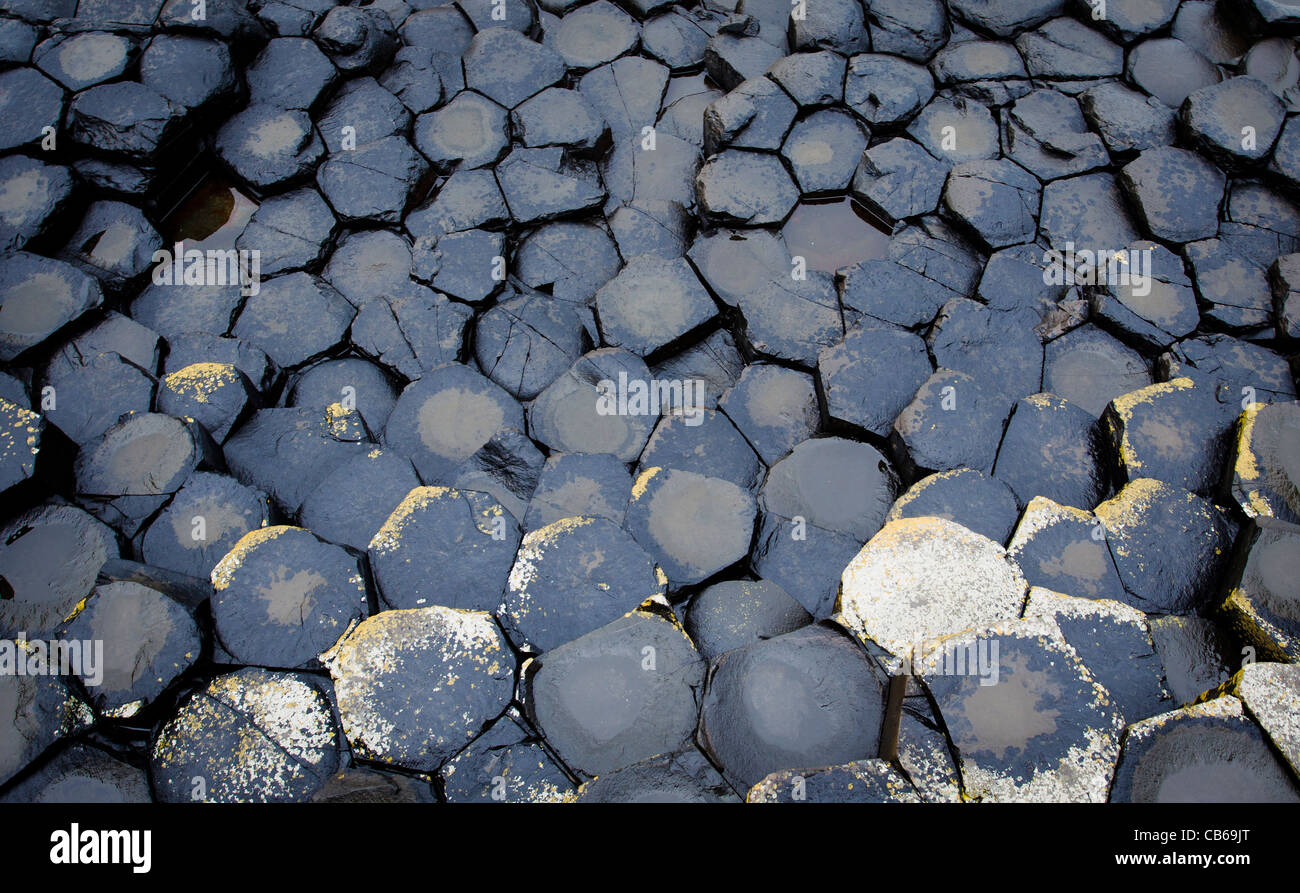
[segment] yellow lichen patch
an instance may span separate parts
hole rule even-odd
[[[459,491],[443,486],[415,487],[407,494],[372,538],[368,548],[381,552],[387,552],[397,548],[402,532],[410,522],[413,515],[427,506],[435,500],[447,497],[456,498],[461,495]]]
[[[1250,481],[1256,480],[1260,474],[1256,458],[1252,449],[1254,430],[1262,405],[1257,403],[1252,405],[1243,412],[1239,421],[1236,442],[1237,454],[1235,468],[1236,475],[1243,480]]]
[[[218,563],[213,569],[210,576],[211,583],[216,590],[221,591],[228,588],[235,574],[242,565],[249,552],[253,549],[280,536],[288,531],[302,529],[286,525],[276,525],[253,530],[244,535]]]
[[[163,383],[167,389],[201,403],[207,403],[214,394],[223,388],[237,382],[239,374],[235,367],[228,364],[203,362],[190,365],[164,376]]]
[[[639,499],[644,495],[649,484],[658,473],[662,471],[662,468],[658,466],[653,466],[642,471],[634,483],[631,492],[631,499],[634,501]]]

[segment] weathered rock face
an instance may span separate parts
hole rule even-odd
[[[1103,799],[1115,762],[1115,717],[1136,731],[1125,783],[1152,796],[1212,796],[1192,775],[1217,752],[1217,732],[1152,763],[1138,753],[1142,725],[1217,690],[1285,751],[1295,687],[1281,669],[1233,677],[1243,658],[1300,661],[1293,555],[1300,515],[1296,347],[1300,332],[1300,13],[1282,2],[993,0],[537,0],[0,0],[0,741],[0,800],[616,801],[909,801]],[[986,643],[991,629],[1005,647],[996,686],[926,666],[923,642]],[[56,639],[104,643],[104,660],[49,678],[10,675]],[[888,717],[879,667],[907,677]]]

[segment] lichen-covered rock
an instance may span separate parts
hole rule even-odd
[[[1221,610],[1238,635],[1272,660],[1300,661],[1300,621],[1297,617],[1300,600],[1300,547],[1300,527],[1265,516],[1252,518],[1240,537],[1223,586],[1227,594]]]
[[[878,759],[865,759],[834,767],[805,770],[784,770],[772,773],[751,788],[746,796],[746,803],[779,803],[802,802],[835,803],[916,803],[922,801],[906,779],[888,762]]]
[[[1294,523],[1300,523],[1300,492],[1295,481],[1295,458],[1300,450],[1300,405],[1293,403],[1257,403],[1247,407],[1240,418],[1234,437],[1235,452],[1230,483],[1231,496],[1248,517],[1274,517]]]
[[[433,771],[465,745],[509,704],[514,685],[514,658],[495,624],[487,613],[434,606],[419,609],[382,611],[357,625],[321,658],[332,678],[344,733],[354,752],[366,759],[417,771]]]

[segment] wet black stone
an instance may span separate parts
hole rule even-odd
[[[77,494],[87,509],[129,537],[182,486],[192,471],[219,461],[215,447],[202,429],[192,420],[180,420],[161,414],[132,412],[110,427],[99,438],[80,449],[74,466]]]
[[[465,490],[478,490],[488,494],[504,507],[517,522],[522,522],[546,457],[524,432],[516,428],[503,428],[460,466],[453,481],[455,487]]]
[[[332,776],[312,798],[312,803],[434,803],[438,802],[427,777],[412,778],[408,776],[365,768],[351,768]]]
[[[1008,36],[1016,32],[1039,24],[1051,17],[1063,13],[1066,4],[1061,0],[984,0],[951,0],[949,5],[953,14],[962,21],[1000,36]]]
[[[843,99],[846,62],[843,56],[831,51],[796,53],[778,60],[768,70],[768,77],[778,83],[802,107],[822,106],[839,103]]]
[[[891,454],[906,479],[913,481],[937,471],[949,471],[964,467],[991,473],[1010,406],[1002,392],[988,389],[977,380],[963,373],[939,369],[919,388],[909,404],[900,412],[889,435]]]
[[[805,770],[784,770],[767,775],[746,794],[746,803],[784,803],[803,802],[826,803],[916,803],[921,801],[911,783],[889,763],[878,759],[852,761],[843,765]]]
[[[456,0],[456,5],[470,21],[478,32],[495,27],[506,28],[521,32],[529,32],[537,22],[536,9],[530,2],[508,3],[505,8],[505,19],[499,19],[495,4],[490,0]]]
[[[7,257],[0,274],[0,305],[4,312],[0,316],[0,360],[12,361],[27,349],[40,343],[86,311],[102,303],[103,295],[99,281],[68,263],[23,252],[15,252]]]
[[[257,20],[272,34],[286,36],[307,36],[333,5],[327,0],[270,0],[257,11]]]
[[[890,222],[931,213],[938,204],[947,175],[947,168],[910,139],[897,138],[872,147],[863,153],[852,180],[852,194]]]
[[[416,187],[428,170],[426,162],[403,137],[393,136],[332,155],[321,164],[317,172],[317,181],[322,192],[342,220],[394,223],[400,221]]]
[[[639,356],[616,348],[603,348],[586,354],[544,390],[529,407],[528,417],[531,436],[552,450],[597,453],[613,453],[625,462],[634,461],[640,454],[658,418],[658,413],[648,411],[625,414],[602,412],[602,398],[617,401],[621,373],[627,382],[650,382],[649,370]],[[602,390],[601,382],[608,383]]]
[[[984,267],[975,296],[995,310],[1024,314],[1026,324],[1037,322],[1033,329],[1045,341],[1076,325],[1086,316],[1087,306],[1080,296],[1078,290],[1053,281],[1045,270],[1052,256],[1037,243],[1029,243],[1010,247],[993,253]]]
[[[539,742],[536,735],[513,708],[440,769],[443,793],[448,803],[490,802],[567,802],[575,796],[573,782]]]
[[[1151,635],[1165,670],[1166,682],[1175,704],[1187,704],[1203,693],[1219,686],[1230,679],[1229,665],[1238,663],[1235,659],[1229,659],[1230,647],[1225,637],[1214,622],[1196,615],[1164,615],[1150,618]]]
[[[220,444],[256,403],[257,397],[253,386],[237,368],[229,364],[203,363],[184,367],[166,375],[159,382],[156,403],[158,411],[172,416],[194,418],[216,442]]]
[[[24,631],[32,641],[55,631],[59,625],[92,590],[96,577],[105,561],[119,557],[119,547],[112,530],[75,506],[52,504],[31,509],[18,515],[0,531],[0,576],[13,596],[0,601],[0,633],[8,638]]]
[[[521,104],[511,112],[512,127],[524,145],[530,147],[567,146],[582,150],[593,150],[607,130],[604,122],[579,91],[551,87],[539,93]]]
[[[250,106],[227,121],[216,135],[215,148],[218,156],[239,177],[260,191],[281,186],[309,175],[325,152],[324,145],[305,112],[294,110],[282,110],[264,104]]]
[[[400,100],[371,77],[362,77],[349,80],[335,92],[317,125],[330,153],[336,155],[354,150],[360,153],[366,145],[394,136],[405,136],[409,129],[411,115]]]
[[[982,266],[982,259],[951,230],[934,218],[927,218],[918,226],[910,226],[897,232],[889,241],[889,258],[864,261],[839,272],[837,278],[846,324],[851,326],[861,315],[908,327],[933,321],[942,306],[954,298],[964,298],[974,293]]]
[[[791,16],[789,24],[790,51],[831,50],[846,55],[864,52],[872,47],[864,18],[862,5],[854,0],[826,0],[806,7],[804,16],[797,18]]]
[[[1090,413],[1053,394],[1036,394],[1019,401],[1013,411],[999,449],[993,474],[1011,487],[1023,505],[1035,496],[1045,496],[1059,503],[1087,510],[1093,508],[1109,491],[1103,439],[1096,427],[1096,420]]]
[[[384,435],[384,442],[396,452],[410,459],[425,482],[451,484],[461,465],[504,428],[523,428],[523,410],[508,393],[467,366],[457,363],[447,363],[428,372],[403,390],[388,420]]]
[[[396,297],[416,292],[423,287],[411,281],[413,262],[413,250],[418,253],[406,239],[391,230],[383,229],[369,229],[346,232],[338,242],[321,276],[353,305],[359,305],[373,297]]]
[[[421,115],[415,122],[415,142],[424,156],[436,165],[450,165],[459,162],[459,169],[476,168],[483,165],[493,164],[508,145],[506,110],[487,98],[464,90],[443,107]]]
[[[592,70],[581,77],[579,84],[582,94],[610,127],[611,133],[617,143],[634,137],[640,139],[643,127],[655,125],[662,98],[669,79],[669,70],[655,61],[633,56],[629,56]]]
[[[703,124],[704,149],[707,154],[716,154],[726,147],[774,150],[779,149],[798,111],[796,103],[770,78],[760,76],[744,81],[724,96],[711,103],[704,111]]]
[[[691,600],[685,619],[685,628],[704,658],[709,661],[726,652],[801,628],[812,622],[811,616],[788,594],[779,586],[769,581],[729,581],[711,586]]]
[[[168,335],[169,349],[164,365],[164,375],[197,363],[211,362],[231,365],[240,370],[260,393],[267,393],[278,380],[281,371],[261,349],[241,339],[221,337],[206,333],[176,333]]]
[[[692,220],[686,209],[676,201],[645,200],[620,207],[609,216],[608,223],[621,253],[630,258],[640,254],[653,256],[662,259],[674,259],[684,255],[690,243]]]
[[[1017,100],[1014,105],[1004,110],[1002,117],[1003,135],[1008,157],[1044,181],[1083,173],[1108,165],[1109,157],[1101,138],[1090,132],[1077,103],[1073,98],[1051,90],[1036,90]]]
[[[321,538],[364,552],[375,534],[382,526],[392,512],[410,491],[420,486],[420,482],[408,460],[389,451],[374,449],[345,462],[323,477],[302,504],[301,517],[303,525]]]
[[[0,801],[15,803],[49,803],[72,804],[97,803],[148,803],[152,801],[147,774],[95,747],[74,743],[56,756],[36,773],[14,786]]]
[[[72,346],[67,354],[56,354],[43,374],[43,387],[53,388],[54,406],[45,411],[45,418],[76,444],[85,444],[99,436],[124,413],[132,411],[149,411],[153,405],[155,383],[151,375],[115,352],[76,354],[76,347]]]
[[[1230,64],[1239,60],[1251,44],[1248,24],[1239,17],[1228,14],[1232,10],[1222,9],[1211,0],[1193,0],[1180,4],[1171,29],[1172,36],[1189,44],[1218,64]]]
[[[640,30],[635,20],[606,0],[597,0],[564,15],[556,29],[547,31],[547,44],[558,53],[570,69],[590,69],[609,62],[622,55],[636,45]]]
[[[708,322],[716,313],[716,307],[690,265],[683,258],[665,259],[639,255],[631,259],[618,274],[597,292],[595,304],[604,343],[645,356],[653,353]]]
[[[1273,37],[1261,41],[1253,46],[1242,61],[1241,71],[1246,76],[1259,79],[1283,102],[1287,111],[1297,111],[1297,86],[1300,81],[1300,66],[1294,55],[1293,44],[1285,38]]]
[[[378,72],[387,66],[397,49],[397,34],[391,19],[380,10],[366,7],[340,7],[330,10],[315,28],[312,36],[339,69],[345,72]]]
[[[721,32],[709,40],[704,55],[706,70],[713,81],[729,91],[747,79],[760,76],[773,64],[785,55],[782,49],[758,37],[741,37]]]
[[[0,150],[7,150],[39,142],[46,134],[45,127],[59,128],[64,113],[64,90],[33,68],[19,67],[0,74],[0,115],[7,124],[4,134],[0,136]],[[106,139],[105,149],[112,144]]]
[[[861,542],[869,540],[881,526],[898,489],[897,476],[884,456],[871,446],[839,438],[815,438],[800,443],[784,458],[770,467],[760,495],[760,504],[764,512],[791,519],[800,519],[820,529],[847,535]]]
[[[388,608],[420,608],[434,605],[471,610],[491,610],[498,606],[520,539],[519,526],[491,496],[482,492],[428,486],[410,491],[374,535],[367,551],[382,601]]]
[[[256,530],[244,536],[212,570],[213,593],[211,605],[216,632],[227,652],[241,663],[288,668],[317,666],[316,657],[336,642],[352,623],[365,615],[366,589],[355,559],[339,547],[322,542],[309,531],[294,527],[274,526]]]
[[[583,777],[601,776],[654,756],[686,747],[696,724],[696,698],[707,667],[678,625],[637,610],[543,655],[532,663],[524,681],[524,696],[529,718],[570,768]]]
[[[664,96],[663,109],[656,127],[657,132],[672,134],[701,148],[704,144],[704,131],[703,118],[708,106],[724,96],[723,92],[714,88],[703,73],[671,78]]]
[[[1045,351],[1043,386],[1050,392],[1061,396],[1095,416],[1100,416],[1110,400],[1151,384],[1152,378],[1146,363],[1139,354],[1093,326],[1083,326],[1048,344]]]
[[[1023,56],[1030,75],[1038,79],[1075,79],[1119,76],[1123,70],[1124,58],[1123,49],[1107,40],[1103,35],[1073,18],[1063,17],[1051,20],[1036,30],[1022,34],[1014,41]]]
[[[106,32],[86,31],[79,34],[54,36],[38,45],[32,58],[37,68],[69,90],[76,92],[118,77],[135,59],[138,49],[126,36]]]
[[[202,648],[199,626],[185,607],[162,592],[136,582],[110,582],[97,587],[62,630],[64,640],[103,643],[102,661],[91,673],[83,664],[79,676],[89,687],[91,705],[99,715],[109,718],[125,718],[133,715],[153,700],[199,658]]]
[[[524,530],[536,530],[563,519],[582,516],[607,519],[618,525],[622,525],[633,480],[625,465],[611,454],[553,453],[547,460],[540,474],[523,522]]]
[[[400,30],[403,47],[415,47],[448,53],[459,58],[467,49],[476,29],[453,4],[415,10],[403,23]]]
[[[1220,166],[1233,167],[1250,164],[1267,158],[1285,120],[1286,107],[1263,82],[1253,77],[1235,77],[1190,93],[1180,109],[1181,123],[1191,143]],[[1246,127],[1253,128],[1253,148],[1246,148]]]
[[[1189,95],[1199,89],[1218,83],[1221,79],[1221,74],[1212,62],[1191,45],[1181,40],[1172,38],[1158,38],[1144,41],[1136,45],[1130,50],[1125,70],[1128,80],[1141,89],[1172,108],[1178,108]]]
[[[195,7],[187,0],[166,0],[158,14],[157,23],[169,29],[192,31],[225,39],[249,39],[258,40],[266,38],[266,31],[256,15],[243,0],[225,0],[209,3],[206,9],[206,18],[198,20],[194,17]],[[320,8],[324,0],[286,0],[285,6],[291,3],[301,11]],[[261,4],[261,13],[266,14],[270,7],[283,5],[273,1]]]
[[[261,275],[268,276],[313,267],[322,259],[331,241],[337,222],[329,206],[315,189],[305,188],[269,198],[261,203],[236,241],[236,247],[245,250],[255,248],[260,251]]]
[[[735,384],[743,370],[745,363],[731,335],[724,329],[720,329],[698,344],[659,363],[653,369],[655,378],[702,381],[703,392],[702,401],[703,406],[711,409],[717,406],[723,393]],[[669,391],[671,409],[677,409],[676,395]]]
[[[739,798],[708,760],[697,749],[692,748],[676,753],[653,757],[619,770],[605,774],[583,785],[578,791],[578,802],[613,803],[639,802],[648,803],[738,803]]]
[[[789,163],[802,194],[841,192],[848,187],[867,143],[867,136],[852,116],[840,110],[821,110],[797,123],[786,139],[781,152]]]
[[[150,565],[206,581],[217,562],[247,533],[265,526],[269,519],[269,505],[265,495],[226,476],[207,472],[196,472],[186,482],[163,511],[151,521],[140,541],[140,556]]]
[[[1119,602],[1128,602],[1107,542],[1106,533],[1099,520],[1091,512],[1057,503],[1047,497],[1037,496],[1029,501],[1008,547],[1009,554],[1018,564],[1030,586],[1087,599],[1104,599]],[[1085,663],[1094,666],[1085,655]]]
[[[850,58],[847,68],[844,89],[844,102],[873,128],[894,126],[909,118],[930,101],[934,94],[934,82],[929,70],[923,67],[885,54],[860,54]]]
[[[7,781],[38,757],[59,739],[73,735],[91,723],[92,716],[89,708],[67,689],[59,679],[49,676],[21,676],[7,673],[0,677],[0,715],[3,719],[3,748],[0,752],[0,780]]]
[[[397,97],[413,115],[431,110],[440,103],[444,95],[444,85],[435,51],[421,46],[403,46],[396,54],[393,65],[382,74],[379,80],[380,85]]]
[[[1219,237],[1191,243],[1185,246],[1184,252],[1192,270],[1197,294],[1205,306],[1204,316],[1234,330],[1268,327],[1272,322],[1273,298],[1266,271],[1241,252],[1231,243]]]
[[[942,94],[929,103],[908,127],[907,132],[934,156],[947,164],[998,158],[1000,152],[998,125],[991,111],[983,104],[961,96]]]
[[[966,373],[988,388],[1001,390],[1008,398],[1014,400],[1040,391],[1044,349],[1034,332],[1025,328],[1024,313],[989,308],[969,299],[956,299],[944,305],[926,341],[939,367]]]
[[[1246,180],[1237,180],[1232,183],[1219,236],[1239,253],[1261,268],[1267,269],[1278,256],[1300,250],[1300,209],[1288,199],[1258,182]]]
[[[711,35],[698,24],[692,15],[671,11],[647,20],[641,28],[641,41],[643,50],[649,55],[675,71],[699,66],[703,61],[706,46]]]
[[[556,222],[540,227],[523,240],[516,251],[514,266],[520,280],[532,288],[547,290],[555,298],[568,302],[588,303],[594,298],[596,291],[618,272],[621,262],[615,244],[604,230],[590,223]]]
[[[772,511],[761,511],[758,531],[750,558],[750,566],[755,574],[782,587],[816,619],[825,619],[833,614],[840,580],[840,572],[862,548],[862,541],[852,535],[818,527],[804,518],[790,518]]]
[[[559,146],[535,149],[517,148],[496,166],[496,176],[513,219],[520,224],[535,223],[576,212],[590,210],[604,203],[606,193],[594,164],[567,157]]]
[[[1164,349],[1179,339],[1193,333],[1200,321],[1195,292],[1185,271],[1182,259],[1162,246],[1151,242],[1141,242],[1129,249],[1147,252],[1150,280],[1126,283],[1108,281],[1089,289],[1090,308],[1098,321],[1128,339],[1155,349]],[[1129,269],[1129,273],[1144,274],[1148,271]]]
[[[237,90],[238,80],[229,49],[222,41],[183,35],[157,35],[150,43],[140,60],[140,82],[175,104],[188,109],[200,108],[230,96]]]
[[[320,481],[333,470],[373,446],[367,441],[360,417],[356,413],[326,414],[307,408],[259,409],[224,445],[224,455],[231,472],[240,482],[264,491],[284,510],[294,514]]]
[[[924,344],[919,336],[893,326],[863,323],[850,330],[842,342],[821,352],[818,358],[818,377],[830,418],[883,437],[887,436],[893,421],[933,371]]]
[[[565,60],[553,50],[507,28],[489,28],[474,37],[464,55],[467,87],[482,94],[511,110],[541,90],[559,81],[565,74]]]
[[[1293,403],[1278,403],[1249,405],[1241,418],[1235,436],[1235,453],[1233,473],[1225,489],[1248,515],[1270,515],[1294,523],[1300,523],[1300,499],[1296,498],[1295,474],[1292,470],[1298,423],[1297,407]]]
[[[1270,660],[1295,662],[1300,652],[1300,610],[1300,587],[1297,583],[1296,555],[1300,553],[1300,526],[1261,515],[1250,519],[1238,540],[1231,564],[1224,576],[1223,587],[1226,597],[1219,610],[1240,639],[1259,649],[1260,653]]]
[[[1114,176],[1108,173],[1093,173],[1054,181],[1044,186],[1040,220],[1040,233],[1055,248],[1064,252],[1071,241],[1077,249],[1095,250],[1129,245],[1141,238],[1129,215],[1124,197]],[[1213,207],[1201,196],[1196,199],[1197,207]]]
[[[267,43],[245,73],[252,103],[262,102],[279,108],[309,110],[333,87],[339,77],[339,72],[313,40],[297,37],[281,37]]]
[[[998,41],[970,40],[951,44],[936,55],[930,67],[941,85],[953,87],[959,93],[980,102],[998,106],[1005,105],[1030,91],[1027,73],[1020,55],[1012,44]]]
[[[1157,479],[1203,495],[1211,495],[1222,479],[1236,406],[1226,409],[1220,405],[1213,390],[1204,386],[1197,387],[1188,379],[1175,379],[1169,382],[1153,385],[1113,399],[1102,419],[1118,465],[1118,479],[1122,482],[1140,477]]]
[[[441,235],[431,244],[428,238],[415,246],[414,257],[415,274],[418,278],[427,279],[435,289],[474,304],[479,304],[491,297],[500,287],[501,276],[496,269],[498,258],[505,258],[505,235],[500,233],[474,229],[462,232]]]
[[[342,403],[350,408],[355,408],[369,431],[376,432],[382,430],[396,400],[396,392],[391,383],[379,368],[363,359],[351,357],[320,363],[303,370],[291,380],[287,394],[287,406],[304,406],[324,411],[333,403]]]
[[[296,272],[261,283],[259,292],[246,300],[231,331],[234,336],[245,339],[263,349],[281,367],[296,366],[333,348],[344,336],[355,313],[354,308],[329,284],[304,272]]]
[[[756,506],[752,493],[733,482],[685,470],[648,467],[639,474],[633,486],[624,526],[667,574],[671,589],[701,582],[744,558],[752,541]]]
[[[365,302],[358,311],[350,331],[351,342],[361,351],[377,359],[395,373],[408,379],[414,379],[442,364],[460,359],[465,337],[465,329],[472,317],[471,309],[427,288],[412,286],[392,298],[378,297]]]
[[[1114,153],[1140,151],[1172,144],[1176,137],[1176,117],[1174,112],[1157,99],[1145,96],[1116,81],[1107,81],[1080,94],[1078,98],[1080,108],[1090,127],[1099,133],[1107,148]]]
[[[1162,381],[1183,376],[1217,385],[1219,394],[1224,401],[1239,402],[1247,396],[1264,403],[1296,400],[1296,391],[1287,361],[1280,355],[1262,346],[1220,334],[1208,334],[1181,342],[1159,358],[1157,368]]]
[[[45,417],[0,396],[0,492],[6,491],[32,477],[35,472],[37,459],[45,426]]]
[[[1300,789],[1270,748],[1258,726],[1243,714],[1238,699],[1226,697],[1157,717],[1128,730],[1116,769],[1110,800],[1119,803],[1253,802],[1300,802]]]
[[[747,788],[778,769],[833,765],[876,755],[883,714],[883,687],[881,677],[858,647],[846,635],[829,627],[811,626],[720,655],[711,665],[702,706],[699,732],[701,744],[733,782]]]
[[[901,519],[932,516],[950,520],[1001,544],[1009,540],[1020,513],[1014,494],[1005,483],[972,469],[959,469],[927,477],[913,484],[895,503],[886,518],[886,523]]]
[[[586,342],[584,326],[591,327],[590,318],[578,308],[537,293],[516,296],[495,306],[480,318],[476,329],[475,348],[478,365],[490,379],[520,399],[532,399],[565,371],[581,354]]]
[[[674,201],[689,209],[694,207],[696,195],[694,180],[701,158],[699,147],[689,141],[666,133],[656,135],[651,149],[639,138],[617,141],[611,154],[598,165],[601,177],[608,191],[605,209],[608,214],[621,205],[638,201]]]
[[[213,680],[206,688],[194,692],[154,735],[149,751],[149,770],[156,798],[163,802],[299,802],[309,800],[338,769],[342,754],[332,704],[324,682],[314,676],[249,667]]]
[[[754,490],[759,482],[762,466],[754,450],[725,415],[714,410],[706,410],[699,414],[666,416],[655,429],[642,455],[639,467],[641,471],[655,467],[671,470],[681,470],[723,479],[747,490]]]
[[[1041,188],[1037,179],[1009,160],[1000,159],[995,161],[978,160],[957,164],[950,173],[944,191],[944,207],[974,234],[981,245],[990,250],[1030,241],[1035,237],[1037,227],[1036,214],[1040,204]]]
[[[945,44],[951,32],[942,0],[874,0],[865,10],[872,47],[876,52],[892,54],[924,62]]]
[[[0,24],[0,61],[7,63],[25,63],[29,61],[38,39],[38,32],[35,27],[18,19],[5,18]]]
[[[1226,565],[1235,527],[1216,506],[1184,490],[1152,480],[1142,479],[1129,482],[1116,496],[1098,506],[1095,512],[1105,527],[1108,541],[1128,597],[1125,602],[1149,613],[1189,614],[1211,598],[1219,575]],[[1168,549],[1169,542],[1181,543],[1178,550]]]
[[[70,104],[68,114],[72,138],[91,150],[141,160],[152,158],[166,145],[180,125],[184,110],[148,87],[136,82],[121,81],[94,87],[77,94]]]

